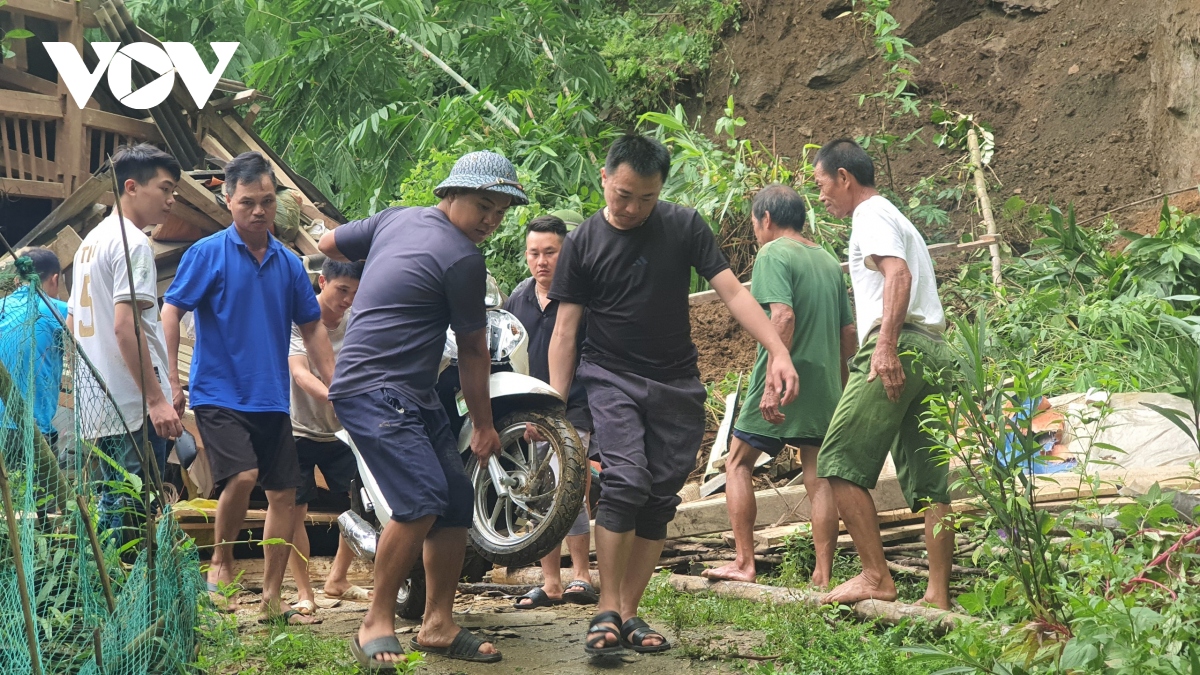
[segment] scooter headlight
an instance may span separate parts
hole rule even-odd
[[[527,338],[526,332],[520,321],[512,314],[503,310],[493,310],[488,312],[488,343],[493,363],[507,361],[510,357]]]

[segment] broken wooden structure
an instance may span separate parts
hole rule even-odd
[[[69,297],[72,260],[84,237],[107,215],[113,206],[112,181],[106,162],[119,146],[146,142],[172,153],[184,169],[168,221],[146,230],[155,252],[160,299],[169,286],[185,250],[198,240],[230,226],[232,219],[221,190],[226,162],[246,151],[260,152],[272,163],[281,191],[286,191],[291,208],[291,226],[274,232],[298,257],[318,256],[316,238],[346,220],[325,194],[289,167],[257,134],[252,124],[267,96],[234,80],[220,79],[207,104],[199,109],[178,77],[170,96],[149,111],[127,108],[110,90],[103,76],[83,109],[77,106],[45,49],[44,42],[69,42],[77,48],[89,70],[95,71],[100,61],[84,35],[85,28],[100,29],[108,42],[162,44],[135,24],[122,0],[10,0],[0,8],[0,27],[8,31],[22,29],[32,32],[33,38],[11,40],[15,56],[0,63],[0,188],[0,227],[14,248],[40,244],[55,251],[63,267],[62,299]],[[196,476],[183,472],[188,498],[208,497],[212,490],[203,456],[194,463]],[[201,539],[211,539],[212,513],[181,512],[186,531]],[[135,63],[132,81],[137,88],[159,77]],[[192,344],[185,336],[181,349],[181,373],[188,373]],[[328,528],[337,514],[313,513],[310,520]],[[190,411],[183,422],[204,451]],[[59,402],[69,408],[73,397],[63,394]]]

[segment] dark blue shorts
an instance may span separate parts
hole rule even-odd
[[[434,528],[465,528],[471,526],[473,509],[473,487],[457,449],[446,412],[443,407],[428,408],[417,405],[411,398],[393,389],[382,389],[333,401],[338,418],[353,440],[363,459],[373,475],[396,521],[409,522],[431,515],[437,516]]]
[[[824,443],[822,438],[780,438],[757,434],[740,430],[735,428],[732,433],[733,436],[745,442],[755,449],[776,458],[786,444],[794,447],[805,446],[819,447]]]

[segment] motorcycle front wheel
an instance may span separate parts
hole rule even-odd
[[[533,563],[559,547],[583,505],[586,466],[586,451],[574,429],[561,411],[548,409],[515,411],[503,417],[497,425],[501,446],[499,460],[507,486],[496,486],[486,464],[481,464],[473,454],[465,467],[475,486],[473,524],[469,531],[471,543],[485,559],[498,565],[519,566]],[[534,426],[545,442],[529,442],[524,439],[527,424]]]

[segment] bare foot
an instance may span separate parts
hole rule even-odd
[[[735,562],[720,567],[714,568],[706,569],[701,572],[701,576],[707,578],[715,580],[734,581],[747,582],[752,583],[756,581],[756,571],[752,563],[748,570]]]
[[[237,610],[238,604],[237,597],[242,589],[234,587],[234,576],[231,566],[225,565],[210,566],[207,572],[206,579],[209,585],[209,597],[219,610],[227,612],[233,612]]]
[[[270,605],[264,602],[260,614],[260,622],[270,622],[283,616],[289,611],[293,609],[288,603],[279,602],[277,607],[272,608]],[[305,614],[298,609],[295,613],[288,617],[286,621],[287,625],[312,625],[321,621],[310,614]]]
[[[453,623],[441,626],[433,626],[428,622],[424,622],[416,638],[418,644],[424,647],[441,648],[449,647],[457,636],[461,628]],[[490,642],[484,642],[478,649],[478,653],[484,655],[496,653],[496,647]]]
[[[894,583],[890,575],[886,575],[878,580],[872,580],[864,574],[860,574],[836,587],[822,599],[822,604],[840,604],[851,605],[863,600],[872,599],[887,601],[894,601],[898,596]]]
[[[814,574],[810,582],[811,586],[820,590],[827,590],[829,586],[829,578],[825,576],[819,576]]]
[[[323,589],[327,598],[332,600],[336,599],[360,602],[370,601],[373,597],[373,591],[369,591],[356,585],[352,584],[345,580],[335,582],[326,580]]]
[[[364,621],[358,632],[358,640],[360,645],[365,645],[373,640],[391,635],[394,636],[394,626],[385,624],[369,626]],[[406,659],[406,655],[402,651],[397,653],[387,652],[383,652],[375,655],[373,659],[384,662],[397,662]]]
[[[921,605],[937,609],[949,611],[952,607],[949,598],[942,598],[928,590],[920,602]]]

